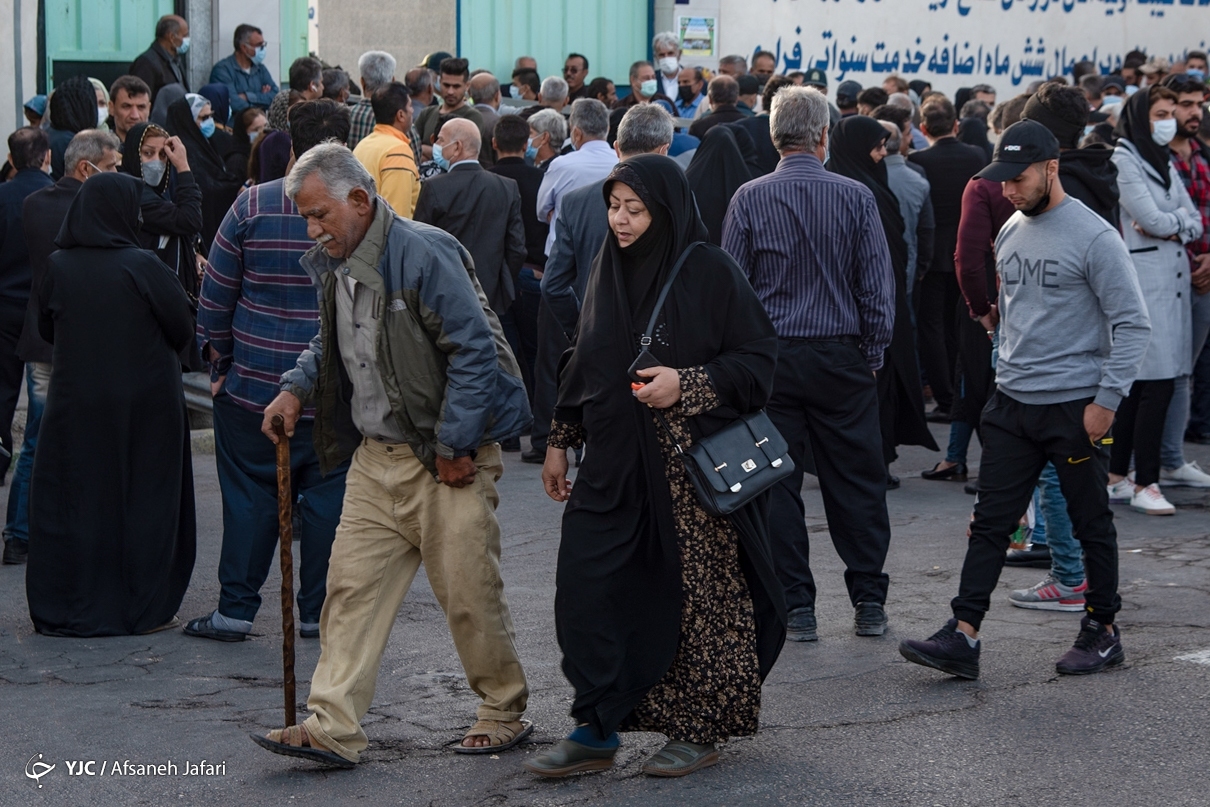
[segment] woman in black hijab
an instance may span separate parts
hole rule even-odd
[[[906,295],[907,246],[904,234],[905,225],[898,202],[888,183],[886,165],[882,162],[889,133],[879,121],[863,116],[851,116],[840,121],[831,137],[828,170],[862,183],[873,192],[890,253],[896,285],[896,313],[892,341],[884,357],[884,366],[877,374],[884,457],[888,467],[897,457],[896,447],[900,445],[919,445],[935,451],[939,450],[927,426],[915,348],[915,342]],[[897,483],[888,472],[888,481],[893,488]]]
[[[567,502],[558,563],[555,617],[565,673],[577,692],[571,712],[578,726],[569,738],[524,765],[546,777],[610,767],[618,745],[616,730],[661,731],[672,741],[642,767],[650,775],[679,776],[716,762],[718,742],[757,731],[761,682],[776,660],[785,636],[785,606],[771,560],[763,496],[728,518],[712,517],[702,508],[668,434],[655,416],[658,408],[682,445],[717,431],[739,415],[760,410],[769,396],[776,359],[776,334],[762,306],[731,257],[709,244],[684,175],[673,159],[644,154],[619,164],[604,184],[611,231],[594,262],[574,346],[565,356],[543,478],[549,496]],[[658,296],[677,258],[692,244],[697,244],[676,278],[661,312],[650,349],[661,366],[642,372],[648,383],[634,391],[628,373]],[[573,491],[567,480],[567,447],[587,446]]]
[[[220,224],[243,187],[243,178],[232,175],[227,169],[225,162],[199,127],[188,98],[183,98],[172,103],[168,109],[168,131],[180,139],[186,147],[195,180],[201,191],[203,221],[201,232],[203,251],[207,254]]]
[[[709,242],[717,246],[721,244],[723,224],[730,201],[739,187],[752,179],[753,174],[743,155],[737,142],[735,130],[728,126],[715,126],[708,131],[694,154],[686,173],[690,187],[696,199],[701,218],[707,229]]]
[[[188,300],[174,276],[153,254],[139,247],[138,219],[142,187],[130,176],[103,173],[90,178],[75,197],[49,257],[47,276],[37,293],[40,335],[53,345],[53,371],[37,447],[31,487],[30,540],[26,585],[31,618],[39,633],[62,636],[131,635],[171,627],[191,576],[195,552],[195,522],[189,438],[178,354],[194,337]]]
[[[85,76],[73,76],[56,87],[49,100],[50,126],[47,131],[50,141],[52,157],[52,176],[56,181],[64,176],[64,154],[74,135],[81,131],[97,127],[97,91]]]
[[[139,234],[140,247],[151,251],[173,271],[190,300],[195,314],[200,282],[198,256],[202,223],[202,197],[189,164],[184,145],[155,124],[141,123],[129,130],[119,170],[140,180],[143,186],[140,202],[142,222]],[[193,371],[202,369],[201,357],[195,339],[181,357],[183,368]]]

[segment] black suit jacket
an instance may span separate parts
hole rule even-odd
[[[23,207],[23,231],[28,249],[32,276],[30,301],[26,309],[24,325],[17,347],[17,355],[22,361],[51,363],[53,347],[41,337],[38,327],[38,291],[47,273],[48,258],[57,248],[54,242],[71,205],[83,183],[73,177],[64,177],[52,186],[33,193],[25,199]]]
[[[970,179],[987,165],[989,159],[984,149],[960,142],[954,136],[940,139],[930,148],[909,154],[909,161],[923,168],[930,185],[930,195],[935,217],[934,253],[930,271],[954,273],[955,269],[954,259],[963,193]]]
[[[525,262],[540,267],[546,264],[545,244],[549,231],[549,224],[540,220],[537,215],[537,199],[544,173],[542,169],[527,165],[522,158],[508,157],[497,160],[496,164],[489,170],[493,173],[514,180],[518,186],[521,198],[527,256]]]
[[[183,69],[177,61],[171,57],[157,41],[146,51],[138,56],[130,66],[129,73],[143,79],[151,89],[151,102],[153,106],[160,89],[168,84],[179,83],[188,91],[188,81]]]
[[[721,105],[713,111],[694,122],[689,129],[689,134],[700,139],[714,126],[724,123],[730,123],[741,120],[747,117],[736,105]]]
[[[493,310],[499,315],[507,311],[516,296],[516,280],[526,256],[525,232],[521,211],[521,196],[516,181],[486,171],[477,162],[456,165],[448,173],[430,178],[422,184],[413,220],[436,226],[456,237],[472,256],[476,275]]]

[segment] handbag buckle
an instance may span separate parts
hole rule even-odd
[[[726,462],[725,464],[725,462],[720,465],[713,468],[715,472],[720,472],[722,468],[728,467]]]
[[[758,447],[768,442],[769,438],[765,437],[755,444]]]
[[[746,459],[741,465],[741,467],[745,472],[750,473],[757,467],[755,462],[751,459]]]
[[[643,336],[640,340],[640,345],[643,347],[649,347],[652,343],[652,338],[649,336]]]

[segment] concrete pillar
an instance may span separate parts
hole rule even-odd
[[[185,0],[183,17],[189,22],[190,34],[190,52],[186,55],[189,86],[195,92],[208,82],[210,71],[215,61],[228,55],[229,47],[219,48],[220,43],[216,41],[214,26],[217,17],[213,12],[214,0]]]
[[[329,64],[340,64],[357,81],[357,60],[362,53],[369,50],[381,50],[392,54],[398,62],[397,79],[402,80],[407,70],[416,65],[428,54],[437,51],[456,52],[457,36],[457,0],[393,0],[386,2],[352,4],[341,0],[317,0],[318,55]]]
[[[0,74],[6,77],[0,83],[0,131],[4,137],[15,129],[26,124],[22,108],[25,100],[36,94],[37,68],[37,22],[38,0],[10,0],[0,3],[0,52]]]

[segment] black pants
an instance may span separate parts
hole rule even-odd
[[[25,364],[17,355],[17,346],[25,320],[25,304],[3,299],[0,303],[0,443],[11,454],[13,446],[12,433],[12,423],[22,386],[25,382]],[[6,475],[11,463],[11,457],[0,457],[0,485]]]
[[[946,272],[927,272],[917,288],[917,340],[922,371],[931,387],[935,401],[941,410],[949,412],[953,405],[953,392],[951,384],[954,374],[957,352],[957,318],[955,314],[961,295],[954,273]]]
[[[809,444],[817,471],[832,542],[846,566],[845,581],[852,603],[865,602],[885,603],[890,578],[882,571],[891,538],[885,499],[886,480],[875,378],[855,340],[821,340],[781,339],[772,397],[767,407],[768,414],[787,441],[797,470],[773,489],[770,508],[770,531],[775,564],[786,594],[788,610],[815,604],[816,587],[809,565],[809,542],[801,493],[805,457]]]
[[[534,421],[530,438],[531,449],[545,452],[557,396],[559,361],[570,344],[563,330],[545,302],[541,301],[538,312],[537,327],[537,353],[534,371],[533,415]]]
[[[1102,442],[1092,445],[1083,423],[1084,410],[1092,398],[1049,405],[1025,405],[997,390],[984,409],[982,425],[983,450],[979,476],[979,487],[958,596],[951,603],[955,617],[979,628],[1000,575],[1011,536],[1031,500],[1040,472],[1048,461],[1054,463],[1075,535],[1084,552],[1088,585],[1086,610],[1098,621],[1109,625],[1120,608],[1116,535],[1107,492],[1107,451]]]
[[[1135,381],[1127,398],[1122,401],[1116,414],[1109,472],[1122,476],[1128,474],[1132,452],[1135,460],[1135,485],[1146,486],[1158,482],[1160,473],[1162,436],[1169,405],[1174,393],[1174,379]]]

